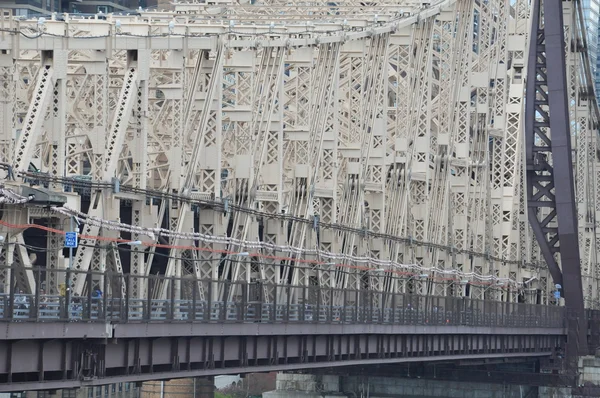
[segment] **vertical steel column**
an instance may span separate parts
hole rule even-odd
[[[532,25],[527,75],[525,120],[528,218],[555,283],[561,284],[569,316],[574,322],[569,322],[569,350],[571,354],[578,353],[583,354],[586,350],[586,322],[583,300],[575,200],[567,90],[565,50],[562,0],[533,0]],[[562,272],[553,255],[560,252]],[[547,209],[543,215],[542,209]]]

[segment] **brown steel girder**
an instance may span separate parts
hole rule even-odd
[[[532,5],[532,25],[530,39],[526,92],[525,128],[528,218],[554,282],[561,285],[561,290],[569,315],[569,357],[575,359],[570,361],[570,368],[576,367],[577,354],[587,354],[586,333],[587,329],[583,299],[577,217],[575,199],[568,97],[562,0],[533,0]],[[560,253],[562,271],[558,266],[554,253]],[[545,216],[540,213],[545,209],[549,210]]]

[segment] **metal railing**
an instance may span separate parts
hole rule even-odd
[[[282,323],[349,324],[384,324],[428,326],[515,327],[529,328],[533,327],[564,328],[564,309],[560,307],[477,300],[463,297],[446,297],[384,292],[380,291],[321,288],[314,286],[273,285],[255,282],[169,278],[158,276],[141,277],[132,275],[101,274],[90,272],[85,273],[88,288],[84,296],[71,296],[67,290],[64,294],[50,295],[44,291],[49,280],[73,280],[76,271],[54,270],[36,267],[33,271],[38,288],[27,294],[18,288],[16,283],[11,283],[8,292],[0,293],[0,321],[25,322],[95,322],[124,323],[141,322]],[[144,293],[144,297],[131,297],[133,283]],[[166,299],[153,298],[166,282]],[[11,281],[17,282],[12,272]],[[225,301],[218,297],[229,297]]]

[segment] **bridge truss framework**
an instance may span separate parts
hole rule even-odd
[[[22,234],[33,222],[47,235],[46,268],[70,267],[61,248],[71,217],[82,224],[80,245],[73,259],[73,269],[149,274],[162,249],[169,249],[165,275],[264,282],[262,300],[299,302],[301,297],[276,297],[269,284],[319,285],[325,287],[446,295],[545,304],[551,303],[554,283],[528,221],[525,137],[525,80],[529,67],[531,12],[528,2],[445,0],[439,3],[403,2],[317,4],[175,4],[175,12],[141,12],[134,15],[54,16],[41,20],[17,20],[5,11],[0,22],[0,155],[8,170],[3,195],[1,262],[22,267],[18,275],[0,274],[4,288],[14,279],[25,292],[35,289],[33,249]],[[600,188],[598,114],[586,49],[581,2],[562,2],[572,160],[577,236],[573,241],[581,259],[582,290],[587,308],[599,307],[598,271]],[[552,244],[560,225],[544,202],[536,212],[544,239]],[[32,206],[30,185],[66,198],[65,206]],[[122,264],[117,242],[142,241],[142,245],[128,246],[130,265]],[[82,295],[92,286],[80,277],[67,281],[73,292]],[[226,300],[241,292],[211,291],[214,300]],[[119,210],[125,201],[131,206],[131,221],[124,222]],[[50,278],[45,285],[48,292],[59,293],[61,281]],[[131,286],[132,296],[146,296],[147,285]],[[81,208],[83,187],[89,197],[89,209]],[[335,304],[339,297],[322,295],[321,302]],[[550,191],[544,182],[531,193]],[[156,295],[168,294],[168,279]],[[552,166],[556,154],[548,153],[546,161]],[[562,267],[556,249],[550,256]],[[536,108],[538,124],[545,112]],[[30,173],[32,163],[40,172]]]

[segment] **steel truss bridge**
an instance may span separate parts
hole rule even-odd
[[[5,10],[0,14],[0,157],[5,176],[0,192],[1,217],[0,288],[5,297],[3,317],[11,331],[2,341],[18,352],[22,335],[45,341],[30,321],[40,321],[40,298],[58,300],[54,323],[63,361],[54,377],[80,383],[84,376],[75,370],[74,336],[119,341],[116,322],[130,324],[134,301],[146,309],[143,324],[157,322],[167,336],[181,304],[193,326],[202,302],[202,322],[212,322],[212,303],[221,303],[218,321],[227,322],[230,303],[259,302],[250,309],[237,310],[236,320],[253,322],[266,316],[276,323],[280,304],[286,303],[285,321],[309,322],[305,309],[320,323],[322,314],[311,307],[328,308],[324,319],[333,326],[338,308],[354,308],[354,314],[364,314],[363,296],[373,297],[369,308],[382,308],[376,321],[396,322],[394,297],[399,295],[538,307],[541,312],[556,304],[555,290],[565,299],[567,329],[559,332],[572,370],[577,355],[587,352],[585,309],[599,308],[597,213],[600,209],[599,120],[582,6],[580,1],[445,0],[437,2],[273,2],[250,5],[226,2],[214,4],[176,3],[172,11],[87,15],[53,15],[34,20],[18,19]],[[126,374],[140,374],[142,350],[117,345]],[[100,321],[107,329],[97,336],[90,329],[93,295],[98,288],[104,292]],[[87,318],[72,319],[71,307],[88,297]],[[44,347],[37,358],[35,383],[46,380]],[[254,336],[254,360],[279,361],[280,350],[256,355],[259,345]],[[66,233],[78,230],[77,249],[64,250]],[[115,303],[128,299],[114,320],[105,318]],[[110,367],[106,361],[88,377],[105,377]],[[555,344],[533,339],[538,353]],[[298,353],[300,363],[308,358],[298,346],[285,346]],[[204,362],[228,360],[211,352]],[[362,315],[350,323],[374,323]],[[83,343],[91,359],[100,354]],[[330,326],[342,338],[348,329]],[[171,302],[169,312],[153,304]],[[7,383],[16,370],[4,369]],[[335,349],[326,355],[345,355]]]

